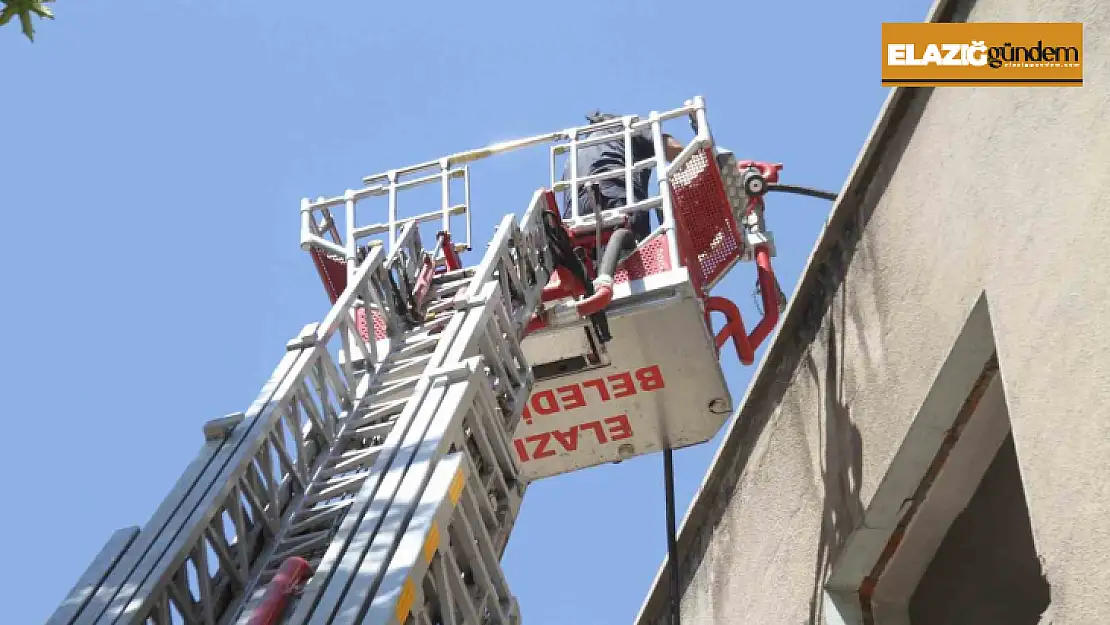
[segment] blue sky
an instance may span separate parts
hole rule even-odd
[[[203,421],[246,408],[301,325],[322,318],[329,306],[307,255],[297,247],[299,198],[340,193],[368,174],[509,138],[577,125],[592,108],[647,114],[704,94],[716,140],[744,157],[785,162],[784,181],[839,190],[885,96],[877,75],[881,21],[922,21],[930,4],[925,0],[664,3],[660,2],[466,3],[327,3],[86,0],[56,4],[57,21],[39,24],[37,43],[26,42],[14,24],[0,30],[0,58],[4,59],[0,164],[0,203],[8,221],[0,258],[6,357],[2,360],[6,448],[0,467],[8,481],[0,533],[9,537],[0,588],[7,623],[44,622],[114,529],[145,522],[200,446]],[[503,563],[528,625],[624,623],[635,615],[666,550],[661,456],[653,455],[537,483],[530,491]],[[828,202],[773,196],[768,215],[780,249],[776,267],[786,292],[791,292],[829,210]],[[523,210],[529,191],[547,180],[542,167],[491,166],[473,206],[476,262],[486,237],[503,214]],[[679,514],[684,513],[720,440],[676,453]],[[742,265],[718,288],[754,320],[752,268]],[[738,403],[752,372],[727,356],[723,364]]]

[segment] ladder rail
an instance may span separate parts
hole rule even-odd
[[[328,580],[326,589],[310,618],[302,621],[293,616],[294,622],[317,623],[358,623],[362,606],[376,589],[383,562],[389,562],[395,537],[405,530],[408,510],[405,504],[412,498],[418,496],[426,485],[427,471],[434,466],[436,457],[448,453],[451,442],[437,432],[454,417],[452,404],[461,403],[466,392],[476,386],[434,384],[417,415],[420,427],[410,430],[405,446],[409,452],[391,467],[385,479],[391,482],[378,490],[363,523],[355,529],[358,540],[352,543],[332,578]],[[458,376],[454,371],[445,375],[448,380]]]
[[[535,192],[529,206],[518,223],[514,220],[512,215],[506,215],[500,223],[487,253],[476,269],[474,278],[467,292],[469,297],[476,297],[483,284],[492,279],[501,278],[508,294],[517,293],[521,299],[508,301],[507,310],[512,321],[522,328],[534,312],[540,301],[542,290],[550,276],[552,259],[546,236],[543,214],[547,207],[544,190],[540,189]]]
[[[301,603],[289,621],[300,623],[358,623],[374,595],[414,512],[412,503],[422,494],[439,458],[460,449],[489,485],[480,487],[484,501],[499,504],[488,525],[497,526],[496,539],[506,536],[514,520],[522,494],[516,470],[505,446],[531,385],[526,363],[519,361],[522,386],[508,400],[496,398],[495,393],[504,389],[503,370],[490,364],[504,358],[491,347],[491,335],[500,335],[509,316],[496,314],[497,304],[503,304],[498,283],[490,281],[483,292],[490,306],[469,310],[462,334],[473,339],[456,343],[457,353],[468,357],[459,365],[428,374],[427,391],[414,404],[412,424],[400,446],[405,452],[395,457],[373,494],[367,494],[368,510],[358,523],[350,523],[349,537],[333,542],[334,559],[322,566],[306,587]],[[500,450],[473,442],[486,436],[502,441]],[[499,549],[491,540],[490,549]]]
[[[518,343],[522,326],[533,310],[527,302],[537,302],[548,277],[546,238],[542,234],[542,216],[535,210],[538,200],[525,215],[523,230],[510,215],[505,217],[470,285],[458,304],[466,314],[452,319],[440,345],[445,353],[442,362],[438,357],[419,384],[420,388],[402,416],[404,424],[390,432],[387,448],[412,450],[405,454],[383,454],[374,469],[382,475],[373,485],[367,484],[359,494],[360,511],[349,513],[315,575],[309,582],[290,620],[294,622],[328,623],[334,614],[357,614],[371,588],[357,585],[357,572],[378,570],[364,561],[420,448],[425,450],[424,462],[443,454],[445,450],[427,446],[443,439],[441,434],[430,441],[426,439],[433,420],[448,418],[443,428],[462,419],[442,405],[445,391],[432,380],[460,370],[447,363],[461,363],[477,355],[488,374],[482,388],[489,388],[491,400],[485,402],[484,412],[504,416],[489,427],[497,428],[496,445],[488,444],[486,448],[497,456],[484,462],[507,473],[498,482],[505,485],[500,498],[514,519],[522,492],[508,443],[532,384],[531,372]],[[507,539],[507,530],[497,536],[502,545]],[[520,491],[513,495],[509,483]]]
[[[187,472],[125,554],[122,561],[102,584],[75,620],[77,624],[115,621],[122,611],[137,597],[153,609],[152,602],[165,603],[163,597],[154,597],[148,587],[157,582],[164,589],[175,570],[158,561],[169,551],[170,541],[180,544],[178,536],[186,527],[188,518],[200,504],[200,499],[222,483],[230,491],[234,485],[237,504],[241,487],[240,482],[246,473],[248,464],[253,461],[253,455],[245,452],[237,454],[241,465],[240,475],[233,481],[226,477],[225,468],[245,440],[259,448],[265,438],[254,429],[263,410],[267,410],[277,386],[284,384],[291,370],[303,360],[302,349],[288,352],[255,403],[248,411],[246,420],[235,429],[227,439],[206,444],[194,465],[195,469]],[[240,514],[233,516],[236,538],[247,536],[247,527]],[[247,546],[231,544],[224,550],[228,553],[246,553]],[[170,556],[183,561],[188,551],[179,548]],[[232,569],[243,561],[235,558]],[[243,577],[250,572],[241,570]]]
[[[300,493],[311,479],[306,470],[335,434],[337,425],[354,405],[359,385],[366,388],[370,374],[353,370],[349,358],[337,365],[331,350],[351,353],[352,342],[361,344],[361,352],[372,361],[379,358],[374,341],[361,341],[352,309],[360,295],[379,304],[382,314],[391,318],[389,307],[381,300],[384,252],[376,249],[359,269],[353,282],[320,324],[310,324],[288,345],[286,354],[241,423],[220,440],[206,442],[202,450],[108,576],[101,582],[76,617],[59,623],[132,622],[168,609],[168,600],[186,622],[212,622],[218,615],[212,604],[226,594],[226,586],[250,579],[260,546],[255,537],[272,538],[295,491]],[[189,576],[202,597],[182,600],[182,580],[188,586]],[[300,432],[285,432],[289,423],[300,423]],[[219,562],[210,576],[209,559]],[[295,458],[288,446],[290,438],[296,447]]]
[[[397,454],[402,451],[402,443],[412,436],[412,413],[422,398],[430,391],[426,372],[417,385],[413,395],[387,437],[383,449],[371,470],[372,477],[360,490],[331,541],[327,551],[297,602],[291,622],[304,622],[309,612],[315,609],[317,602],[321,599],[320,593],[339,584],[333,577],[347,553],[354,552],[360,548],[358,529],[367,515],[374,496],[381,489],[388,490],[399,477],[388,471]]]
[[[389,358],[378,358],[377,341],[364,339],[359,332],[351,332],[349,325],[347,331],[342,333],[342,353],[337,357],[346,371],[353,371],[353,363],[361,361],[370,375],[361,378],[361,386],[356,390],[352,418],[339,420],[334,442],[321,453],[314,463],[308,483],[312,485],[301,492],[285,517],[281,531],[269,544],[258,560],[265,565],[272,564],[275,557],[285,558],[293,555],[304,556],[314,548],[313,543],[301,544],[278,551],[297,528],[292,525],[293,520],[304,515],[312,516],[312,509],[321,502],[309,498],[310,488],[326,484],[335,475],[360,474],[365,477],[354,476],[354,480],[372,480],[370,467],[363,472],[365,462],[356,462],[345,468],[334,469],[334,473],[324,476],[340,454],[361,453],[369,460],[372,445],[364,446],[344,441],[354,430],[375,424],[360,417],[375,397],[370,388],[383,378],[383,370],[389,363]],[[383,263],[367,263],[361,268],[371,273],[379,272],[379,281],[366,279],[355,281],[352,296],[370,304],[371,310],[383,310],[386,300],[381,293],[371,293],[373,285],[383,283],[394,260],[404,255],[406,249],[411,255],[422,249],[417,228],[406,226],[402,235],[403,244],[395,248]],[[223,623],[247,623],[252,600],[262,598],[256,594],[263,577],[256,573],[243,590],[225,617]],[[377,424],[382,431],[389,432],[399,417],[394,415]],[[402,262],[401,267],[412,275],[420,265],[414,262]],[[376,446],[376,454],[381,455],[382,446]],[[400,331],[392,326],[390,332]],[[337,304],[347,301],[344,297]],[[346,514],[338,511],[335,516]],[[353,313],[353,305],[347,313]]]
[[[440,614],[445,623],[519,623],[519,608],[509,590],[481,515],[482,493],[475,493],[473,487],[476,469],[466,455],[457,453],[450,455],[436,467],[433,477],[391,562],[380,592],[375,595],[363,622],[378,625],[403,625],[410,613],[420,614],[429,609]],[[442,484],[449,473],[456,474],[445,494]],[[470,573],[473,583],[467,584],[463,579],[464,571]],[[437,592],[428,597],[424,589],[431,585]]]
[[[525,488],[508,446],[533,383],[532,372],[519,346],[522,325],[549,276],[550,266],[542,262],[547,251],[541,215],[531,208],[522,220],[522,229],[512,222],[504,222],[482,265],[498,269],[487,274],[480,269],[476,276],[489,275],[486,283],[472,282],[471,294],[480,289],[479,297],[486,305],[467,309],[467,323],[475,331],[462,333],[473,338],[460,344],[451,355],[462,361],[470,360],[479,379],[452,381],[454,385],[464,384],[470,400],[450,411],[437,410],[441,430],[434,428],[423,445],[441,447],[446,439],[462,450],[473,479],[467,479],[461,520],[451,525],[455,540],[446,542],[440,532],[438,548],[426,547],[424,551],[437,593],[426,604],[414,601],[410,608],[417,622],[431,622],[424,610],[429,607],[442,617],[447,614],[463,618],[456,623],[519,623],[519,610],[498,563],[516,519]],[[357,595],[347,613],[368,623],[405,622],[404,588],[395,603],[389,594],[397,589],[393,586],[380,586],[368,608]],[[397,551],[390,553],[387,570],[404,569],[407,556],[395,540]],[[459,582],[462,570],[470,573],[476,595],[470,596]],[[409,519],[420,512],[411,508],[396,515]],[[407,529],[401,541],[415,533],[421,532],[419,528]],[[525,286],[524,292],[514,294],[513,284]],[[536,200],[531,207],[543,206]]]

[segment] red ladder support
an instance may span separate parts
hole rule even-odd
[[[278,623],[286,608],[289,600],[309,577],[311,568],[307,561],[299,557],[290,557],[285,560],[275,576],[268,585],[262,600],[250,618],[249,625],[273,625]]]

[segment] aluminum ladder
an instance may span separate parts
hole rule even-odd
[[[48,625],[169,624],[203,625],[384,623],[518,624],[521,615],[498,564],[525,493],[510,451],[510,439],[532,386],[532,374],[518,344],[551,273],[551,260],[542,220],[543,192],[538,190],[520,223],[506,215],[479,266],[437,274],[420,323],[405,320],[390,297],[398,267],[411,285],[423,251],[415,225],[405,226],[388,256],[381,245],[370,250],[323,321],[306,326],[286,347],[286,353],[248,411],[205,424],[205,444],[144,528],[121,529],[109,541],[50,619]],[[307,581],[282,577],[289,562],[306,562]],[[373,313],[374,322],[386,324],[385,340],[359,332]],[[274,602],[275,576],[293,591]]]

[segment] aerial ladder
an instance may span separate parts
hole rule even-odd
[[[203,447],[145,526],[120,530],[113,535],[48,621],[49,625],[137,624],[235,625],[308,624],[519,624],[522,614],[499,565],[529,482],[610,462],[706,442],[723,426],[733,406],[717,357],[730,338],[745,365],[776,324],[783,299],[772,269],[774,237],[765,229],[763,195],[777,187],[780,165],[739,160],[714,144],[700,96],[673,110],[611,120],[490,146],[365,178],[362,187],[335,197],[301,201],[301,236],[333,304],[321,321],[307,325],[287,343],[284,355],[248,410],[205,423]],[[520,219],[506,214],[477,265],[465,265],[461,255],[471,248],[470,165],[486,157],[548,144],[551,182],[535,192]],[[583,146],[621,140],[630,156],[633,133],[647,133],[657,156],[603,174],[577,176],[576,154]],[[750,332],[733,302],[709,292],[737,263],[754,262],[765,316]],[[613,209],[585,211],[576,198],[604,178],[620,178],[631,189],[634,173],[653,168],[658,182],[648,198]],[[663,158],[664,122],[689,119],[696,136],[672,162]],[[661,222],[647,238],[634,242],[626,227],[634,211],[655,211]],[[413,189],[439,188],[437,207],[413,214],[404,201]],[[571,198],[566,218],[557,200],[559,192]],[[558,161],[568,162],[569,177],[560,179]],[[711,322],[714,311],[725,318],[718,331]],[[383,201],[383,211],[366,210],[371,201]]]

